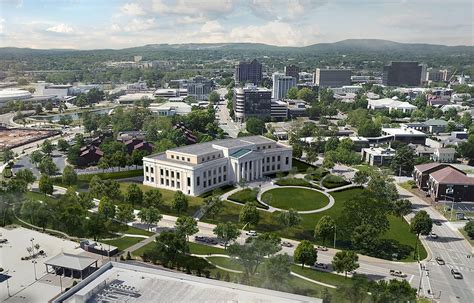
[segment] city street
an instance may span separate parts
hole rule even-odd
[[[454,224],[449,222],[433,208],[428,205],[421,199],[401,187],[397,186],[400,194],[411,201],[415,211],[425,210],[429,214],[432,219],[437,220],[441,222],[441,226],[433,225],[433,232],[437,234],[438,238],[431,238],[423,236],[422,241],[427,249],[429,254],[428,260],[422,262],[429,271],[428,275],[424,274],[423,281],[424,288],[426,291],[426,285],[430,285],[433,297],[440,300],[440,302],[470,302],[474,296],[474,258],[467,258],[473,254],[473,250],[470,245],[456,229]],[[463,275],[463,279],[455,279],[451,273],[451,269],[458,270]],[[435,260],[436,257],[440,257],[447,263],[444,265],[439,265]],[[412,213],[409,218],[414,217]]]
[[[238,134],[241,129],[245,128],[245,124],[241,123],[237,123],[233,121],[230,115],[229,111],[227,107],[227,101],[224,97],[227,92],[227,89],[219,89],[217,91],[224,100],[219,102],[217,106],[216,113],[216,118],[218,121],[220,128],[229,134],[229,136],[236,139]]]

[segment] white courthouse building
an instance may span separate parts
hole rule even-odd
[[[179,190],[188,195],[196,196],[222,186],[237,183],[242,180],[251,181],[260,179],[266,175],[288,171],[292,168],[292,148],[262,136],[249,136],[240,138],[219,140],[174,148],[164,152],[148,156],[143,158],[144,179],[143,184],[154,187],[172,190]]]

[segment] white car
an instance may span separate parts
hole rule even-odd
[[[408,276],[404,273],[398,270],[390,270],[390,275],[398,277],[401,277],[404,278]]]
[[[434,239],[437,239],[438,237],[439,236],[435,233],[430,233],[430,235],[429,236]]]
[[[246,235],[253,237],[257,236],[257,232],[253,230],[249,230],[251,231],[248,231],[247,230]]]

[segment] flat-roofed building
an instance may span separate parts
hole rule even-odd
[[[257,85],[261,83],[263,75],[262,74],[262,64],[255,59],[250,62],[239,62],[235,67],[235,72],[234,79],[236,84],[244,85],[247,83],[251,83]]]
[[[320,87],[336,87],[347,86],[351,85],[351,77],[352,71],[343,69],[323,69],[317,68],[315,74],[315,79],[314,83]]]
[[[175,148],[143,158],[144,180],[143,184],[154,187],[181,191],[188,195],[196,196],[222,186],[237,183],[243,180],[250,181],[258,180],[269,174],[288,171],[292,168],[292,148],[262,136],[251,136],[241,138],[220,140],[196,144]]]
[[[416,109],[417,109],[417,107],[407,102],[400,101],[389,98],[382,98],[384,99],[379,99],[373,100],[369,99],[368,102],[367,108],[369,109],[376,110],[387,110],[390,112],[395,111],[399,111],[403,113],[410,113]]]
[[[258,87],[250,84],[243,88],[234,88],[233,93],[233,107],[235,115],[235,119],[239,122],[243,122],[250,117],[256,117],[265,120],[270,119],[271,115],[271,90],[264,88]]]
[[[375,166],[386,166],[390,164],[392,160],[396,153],[394,149],[390,148],[374,147],[370,147],[372,148],[363,148],[361,152],[362,156],[362,160],[370,165]]]
[[[408,143],[425,145],[426,139],[426,134],[420,131],[413,129],[408,128],[404,125],[400,126],[402,127],[396,128],[382,128],[381,132],[383,137],[390,137],[390,141],[397,141],[409,144]]]
[[[420,86],[422,79],[422,71],[423,67],[417,62],[391,62],[390,64],[383,67],[383,75],[382,80],[384,85],[389,86]]]
[[[289,89],[293,87],[296,87],[297,82],[296,78],[279,73],[273,73],[272,77],[273,83],[272,98],[276,100],[279,100],[285,98]]]
[[[271,119],[275,119],[280,121],[286,119],[288,116],[288,105],[285,101],[275,100],[271,102]]]
[[[300,70],[298,66],[294,65],[286,65],[284,68],[284,72],[286,76],[289,76],[294,77],[297,82],[299,78],[299,74]]]

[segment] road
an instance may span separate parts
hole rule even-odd
[[[432,219],[441,221],[441,226],[433,225],[433,232],[437,234],[438,238],[423,237],[422,241],[429,253],[430,257],[424,262],[422,262],[429,271],[429,275],[424,274],[423,279],[424,291],[429,285],[434,295],[435,300],[439,298],[440,302],[472,302],[474,295],[474,258],[466,257],[473,254],[473,248],[463,237],[455,227],[455,225],[449,222],[432,207],[420,198],[414,195],[401,187],[397,186],[400,194],[411,201],[415,211],[425,210],[429,214]],[[451,273],[451,269],[455,269],[461,272],[464,278],[461,280],[454,279]],[[436,256],[444,259],[447,265],[439,265],[435,260]],[[415,214],[409,214],[410,219]]]
[[[225,101],[220,101],[217,107],[216,112],[216,118],[218,121],[220,128],[229,134],[229,136],[233,138],[237,138],[238,134],[243,127],[244,129],[244,124],[234,122],[230,116],[229,109],[228,111],[227,105],[228,101],[224,98],[226,93],[228,89],[222,88],[217,91],[224,100]]]

